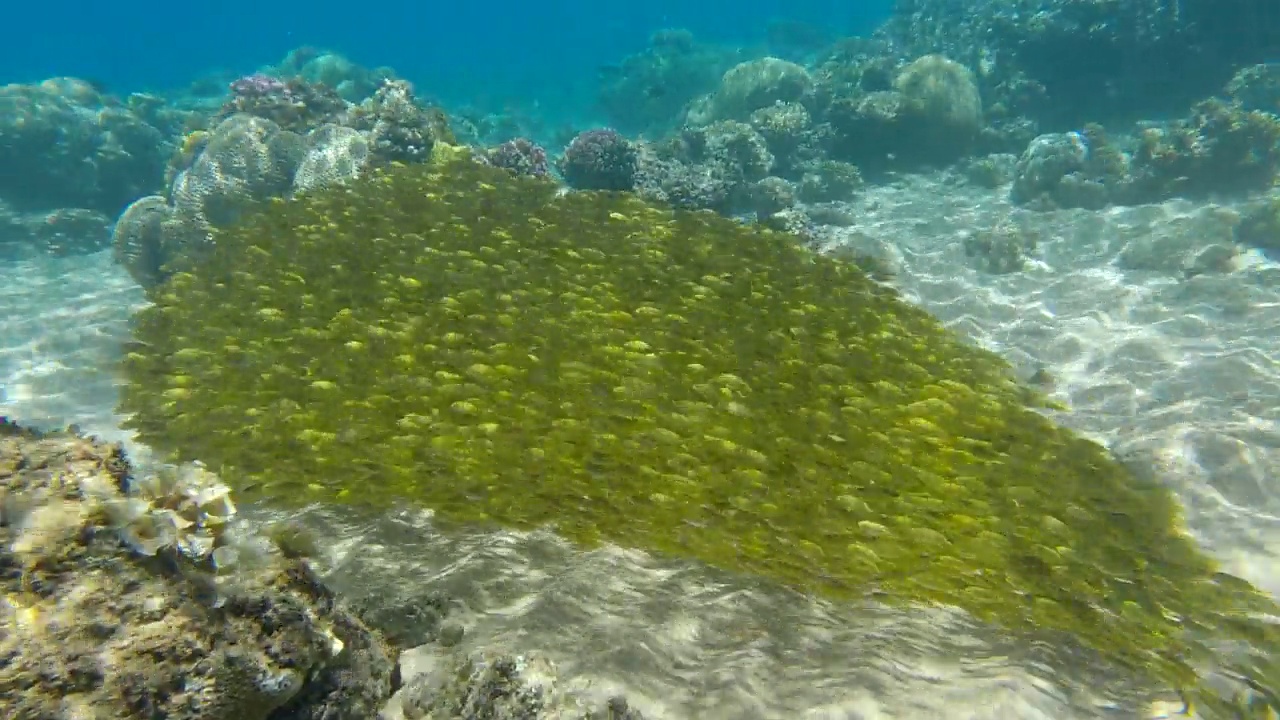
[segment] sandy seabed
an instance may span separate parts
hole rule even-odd
[[[897,266],[896,286],[953,328],[1006,357],[1026,376],[1043,367],[1054,380],[1054,395],[1072,408],[1058,419],[1110,446],[1118,455],[1155,468],[1186,505],[1190,530],[1228,569],[1280,595],[1280,265],[1252,252],[1241,253],[1224,270],[1187,277],[1193,259],[1231,241],[1232,207],[1182,201],[1133,208],[1032,213],[1009,207],[1005,192],[971,188],[942,175],[914,177],[868,190],[849,206],[857,224],[833,233],[832,241],[882,253]],[[834,606],[697,566],[612,548],[583,553],[545,533],[434,533],[428,515],[408,510],[365,521],[315,507],[301,518],[336,539],[321,560],[337,589],[409,604],[432,589],[445,589],[462,600],[467,646],[541,651],[557,662],[568,685],[592,696],[624,692],[648,717],[750,720],[756,718],[1045,719],[1152,717],[1149,701],[1080,650],[1011,642],[955,611]],[[141,291],[105,252],[81,258],[11,261],[0,266],[0,412],[24,424],[48,427],[73,424],[107,439],[125,441],[141,463],[149,457],[119,426],[115,367],[131,313],[145,302]],[[1035,233],[1039,248],[1023,271],[1007,274],[986,273],[964,250],[967,235],[1012,224]],[[430,646],[405,653],[409,674],[438,659]]]

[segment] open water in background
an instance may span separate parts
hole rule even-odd
[[[56,0],[52,2],[5,3],[6,40],[0,44],[0,83],[38,81],[58,74],[92,78],[119,92],[179,88],[214,70],[246,74],[263,65],[278,63],[293,48],[310,45],[338,52],[363,66],[392,66],[424,95],[451,101],[492,105],[537,102],[543,111],[557,115],[578,113],[591,97],[598,68],[644,48],[651,33],[666,28],[686,28],[702,41],[742,45],[762,42],[768,20],[783,19],[823,25],[836,36],[869,33],[889,16],[892,0],[797,0],[785,3],[768,0],[649,0],[645,2],[603,2],[596,0],[445,2],[387,0],[371,3],[342,0],[183,0],[135,0],[124,3],[98,3],[87,0]]]

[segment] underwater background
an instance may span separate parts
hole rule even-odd
[[[78,3],[51,23],[49,6],[13,7],[13,26],[30,28],[0,47],[0,62],[8,82],[28,82],[60,75],[86,76],[119,92],[174,89],[216,69],[235,72],[275,62],[290,50],[306,44],[333,50],[362,65],[392,67],[434,95],[454,101],[500,103],[537,101],[553,114],[569,110],[555,104],[588,102],[598,68],[643,48],[654,30],[680,27],[707,41],[753,45],[764,42],[766,21],[782,20],[811,24],[838,36],[871,32],[892,10],[889,0],[853,3],[818,0],[781,7],[767,2],[756,6],[720,0],[692,4],[670,1],[603,5],[585,2],[431,5],[409,2],[382,3],[374,10],[344,3],[246,2],[194,2],[162,7],[138,3],[114,9]]]
[[[1272,0],[901,0],[775,3],[661,2],[627,4],[213,4],[11,7],[0,53],[0,415],[27,428],[76,431],[123,444],[134,470],[108,527],[123,556],[191,597],[251,595],[243,536],[270,537],[275,553],[304,561],[355,616],[384,635],[400,666],[354,691],[290,687],[284,699],[209,705],[194,718],[973,718],[1276,718],[1280,714],[1280,19]],[[20,471],[42,465],[6,456],[0,464],[0,657],[0,718],[75,717],[67,693],[111,717],[167,716],[183,694],[148,685],[149,712],[114,679],[141,677],[127,664],[80,672],[82,651],[31,628],[34,609],[68,597],[103,564],[57,557],[57,583],[21,564],[35,524]],[[139,480],[197,460],[226,482],[171,502]],[[144,647],[146,602],[127,598],[110,610],[119,647]],[[157,556],[186,571],[151,571]]]

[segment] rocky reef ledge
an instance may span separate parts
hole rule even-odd
[[[121,447],[68,431],[40,433],[0,418],[0,716],[17,720],[230,720],[371,720],[378,717],[449,718],[640,718],[617,698],[600,711],[572,711],[554,687],[554,668],[541,659],[496,653],[451,659],[435,671],[415,678],[401,691],[396,649],[327,588],[308,563],[241,523],[224,485],[198,465],[172,469],[153,477],[137,478]]]

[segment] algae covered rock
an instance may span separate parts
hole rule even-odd
[[[7,718],[238,720],[294,719],[365,720],[390,696],[395,665],[383,640],[341,607],[305,564],[265,555],[257,563],[240,563],[234,577],[221,576],[216,567],[231,545],[215,550],[194,541],[235,511],[221,486],[200,470],[160,494],[135,491],[151,478],[136,479],[120,448],[67,433],[37,434],[0,419],[0,666],[0,714]],[[161,527],[182,530],[166,540]]]
[[[409,500],[434,508],[440,520],[554,528],[565,537],[589,545],[602,541],[690,558],[834,598],[949,603],[1008,628],[1083,642],[1143,677],[1198,693],[1204,668],[1227,665],[1239,675],[1258,676],[1249,663],[1280,647],[1277,630],[1260,619],[1276,605],[1243,582],[1222,575],[1184,532],[1175,498],[1118,465],[1103,447],[1052,424],[998,356],[973,347],[848,263],[807,252],[793,237],[705,213],[670,211],[623,193],[558,193],[554,184],[457,159],[435,166],[400,167],[272,206],[219,233],[210,255],[157,288],[135,322],[136,348],[126,358],[123,407],[142,440],[177,459],[200,459],[264,501],[293,505],[318,501],[384,506]]]

